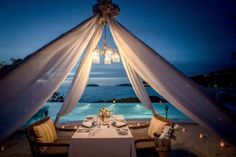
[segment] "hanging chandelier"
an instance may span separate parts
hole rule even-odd
[[[104,44],[102,49],[97,47],[97,48],[94,49],[92,53],[92,63],[95,64],[100,64],[101,60],[101,57],[104,57],[104,64],[119,63],[120,61],[120,57],[118,52],[117,49],[113,49],[113,48],[109,46],[107,48],[107,41],[106,30],[107,24],[105,21],[104,26]]]

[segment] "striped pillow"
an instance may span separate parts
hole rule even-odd
[[[55,128],[53,124],[52,120],[49,120],[45,122],[44,123],[33,127],[34,132],[38,142],[43,143],[50,143],[54,142],[57,138],[57,136]]]
[[[50,118],[46,123],[50,126],[53,136],[55,140],[58,138],[57,135],[57,133],[53,122]]]

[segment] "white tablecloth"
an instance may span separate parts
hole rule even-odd
[[[129,129],[127,135],[122,135],[118,134],[115,127],[111,126],[109,128],[106,126],[101,126],[101,128],[94,128],[94,129],[95,134],[90,136],[88,132],[76,132],[72,137],[72,138],[69,149],[69,157],[136,157],[136,153],[132,134],[131,133]],[[124,117],[117,114],[116,118],[122,119]]]

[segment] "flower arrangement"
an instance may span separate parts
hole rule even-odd
[[[99,111],[99,116],[102,118],[109,118],[111,115],[112,114],[110,109],[106,108],[101,108]]]

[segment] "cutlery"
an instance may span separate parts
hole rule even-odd
[[[77,132],[89,132],[91,130],[89,129],[78,129]]]

